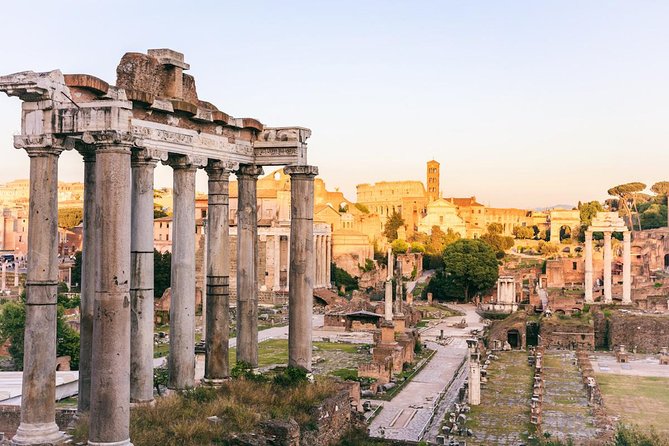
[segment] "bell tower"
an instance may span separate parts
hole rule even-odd
[[[440,163],[435,160],[427,161],[427,193],[428,201],[431,202],[437,200],[440,196]]]

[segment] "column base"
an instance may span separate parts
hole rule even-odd
[[[208,386],[215,387],[219,387],[223,385],[225,383],[231,380],[230,378],[215,379],[203,378],[201,381],[202,384]]]
[[[137,407],[148,406],[152,407],[156,405],[156,400],[154,399],[150,399],[152,400],[135,401],[131,400],[130,403],[130,407],[132,408]]]
[[[117,442],[93,442],[89,440],[87,444],[89,446],[133,446],[133,445],[129,439]]]
[[[18,428],[16,433],[10,442],[14,446],[26,446],[30,445],[49,446],[62,445],[70,437],[60,430],[54,421],[51,423],[21,423]]]

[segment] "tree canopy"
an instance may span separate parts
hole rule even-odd
[[[391,248],[394,254],[404,254],[408,251],[409,247],[409,245],[405,240],[399,239],[395,239],[391,244]]]
[[[64,208],[58,210],[58,227],[69,229],[78,226],[83,220],[83,208]]]
[[[581,224],[587,226],[591,225],[592,220],[597,213],[598,212],[604,211],[604,208],[600,202],[596,201],[589,201],[591,202],[581,203],[579,202],[578,208],[580,215]]]
[[[171,253],[168,251],[163,254],[154,249],[154,297],[161,298],[165,290],[171,286]]]
[[[25,305],[25,294],[23,294],[21,300],[7,303],[4,305],[0,314],[0,339],[4,342],[10,340],[9,352],[14,362],[16,370],[23,370],[23,364],[24,336],[26,314]],[[62,305],[58,305],[56,326],[57,348],[57,356],[70,356],[71,360],[70,363],[72,370],[77,370],[79,363],[79,334],[67,324],[64,318],[64,310]]]
[[[534,238],[535,234],[534,227],[516,225],[513,229],[513,234],[515,238],[520,239],[530,239]]]
[[[476,295],[491,289],[495,284],[498,278],[498,262],[494,251],[487,243],[476,239],[463,239],[455,242],[445,248],[444,253],[445,272],[449,281],[461,290],[466,301]]]
[[[405,223],[401,215],[395,211],[388,217],[384,228],[383,234],[390,243],[398,238],[398,229],[405,224]]]
[[[634,223],[632,213],[632,209],[636,211],[637,195],[647,188],[646,184],[639,182],[632,182],[615,186],[611,188],[606,192],[610,195],[619,198],[619,206],[622,206],[623,210],[628,218],[628,223],[631,229],[634,229]],[[639,229],[641,229],[640,219],[638,219]]]

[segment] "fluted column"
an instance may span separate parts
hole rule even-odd
[[[279,292],[280,288],[281,262],[280,235],[273,235],[274,255],[274,281],[273,290]]]
[[[153,364],[154,290],[154,254],[153,233],[154,199],[154,171],[159,159],[157,155],[143,148],[133,154],[131,165],[132,169],[131,254],[131,351],[130,400],[134,403],[147,403],[153,401]]]
[[[622,304],[632,304],[631,293],[631,235],[630,231],[624,231],[623,235],[624,239],[623,256],[623,289]]]
[[[610,231],[605,231],[604,234],[604,266],[603,264],[604,272],[603,274],[604,278],[604,303],[612,303],[612,256],[611,235],[612,235]]]
[[[389,247],[387,258],[387,277],[385,283],[385,296],[384,317],[386,321],[392,322],[393,318],[393,296],[392,279],[394,266],[392,250]]]
[[[168,361],[169,375],[168,388],[180,390],[194,387],[195,359],[194,345],[195,341],[195,227],[195,176],[197,167],[187,156],[170,156],[168,163],[173,169],[173,208],[171,281],[170,326],[170,345]]]
[[[585,236],[585,247],[584,245],[585,253],[585,263],[584,267],[585,275],[585,281],[584,285],[585,289],[585,302],[590,303],[594,302],[593,295],[593,268],[592,245],[592,231],[586,229]]]
[[[26,286],[26,314],[24,338],[22,394],[20,424],[12,441],[13,445],[28,445],[57,444],[65,438],[55,422],[56,344],[56,331],[58,270],[57,255],[58,250],[57,215],[58,160],[61,150],[54,147],[27,147],[30,158],[30,185],[28,247],[28,266]]]
[[[286,166],[283,171],[291,177],[291,233],[290,242],[291,262],[289,282],[289,365],[311,371],[312,349],[312,327],[314,272],[313,215],[314,199],[314,179],[318,172],[317,166]]]
[[[322,249],[322,236],[320,235],[315,236],[316,242],[315,259],[317,267],[316,268],[316,280],[315,287],[321,288],[322,284],[322,266],[323,262]]]
[[[331,275],[332,253],[332,235],[329,235],[327,239],[327,254],[326,277],[326,285],[329,289],[331,286]]]
[[[262,174],[262,167],[253,165],[242,165],[237,172],[238,188],[238,224],[237,247],[237,362],[244,362],[253,367],[258,367],[258,299],[257,257],[258,250],[257,235],[257,206],[256,189],[258,176]]]
[[[94,305],[93,335],[92,342],[90,423],[89,430],[89,445],[129,446],[130,362],[130,251],[131,204],[131,153],[129,136],[110,133],[96,136],[96,189],[95,194],[97,235],[98,239],[95,252],[96,260],[96,291]]]
[[[95,194],[96,183],[95,178],[95,151],[93,146],[87,146],[82,152],[84,165],[83,230],[81,270],[80,299],[80,347],[78,393],[78,412],[87,412],[90,407],[91,377],[91,356],[93,329],[93,314],[95,297],[96,277],[96,256],[95,252],[96,240],[95,205],[96,207]]]
[[[225,379],[229,377],[228,352],[229,334],[229,277],[230,271],[229,238],[229,184],[230,166],[218,161],[211,161],[206,169],[208,176],[208,208],[206,284],[206,308],[205,323],[206,327],[205,348],[206,349],[204,382],[213,385],[219,384]]]

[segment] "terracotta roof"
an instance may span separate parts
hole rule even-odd
[[[444,199],[456,205],[457,206],[481,206],[483,207],[484,205],[477,202],[475,197],[458,198],[456,197],[449,197]]]

